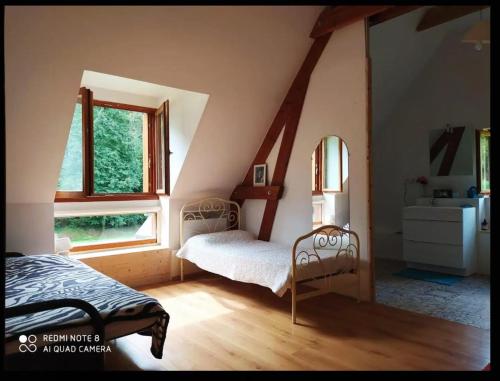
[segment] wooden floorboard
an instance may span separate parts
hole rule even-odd
[[[160,360],[154,358],[149,351],[150,337],[132,335],[112,342],[112,352],[106,356],[106,368],[112,370],[127,369],[166,370],[407,370],[481,370],[490,360],[490,331],[373,303],[358,303],[352,299],[334,294],[324,295],[298,303],[298,325],[292,325],[290,311],[290,295],[279,298],[266,288],[208,275],[183,282],[169,282],[140,289],[159,300],[171,317],[164,349],[164,357]]]

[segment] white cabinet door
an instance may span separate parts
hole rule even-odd
[[[455,245],[439,244],[403,240],[404,257],[405,261],[440,266],[459,268],[464,268],[463,253],[463,247]]]
[[[461,222],[435,221],[413,220],[403,220],[403,239],[422,242],[431,243],[447,244],[462,245],[463,239],[463,227]]]

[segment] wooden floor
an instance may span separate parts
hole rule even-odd
[[[333,294],[321,296],[298,303],[298,325],[292,325],[290,315],[290,295],[279,298],[266,288],[207,275],[202,278],[148,287],[141,290],[159,300],[171,317],[162,360],[155,359],[148,350],[152,341],[149,337],[133,335],[114,341],[111,353],[106,356],[106,369],[189,370],[256,370],[260,369],[287,370],[481,370],[490,360],[490,331],[485,330],[372,303],[357,303],[352,299]]]

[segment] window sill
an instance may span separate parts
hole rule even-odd
[[[152,245],[131,247],[116,249],[104,250],[84,252],[80,252],[77,254],[70,254],[69,257],[76,259],[84,259],[102,257],[127,254],[141,253],[150,251],[165,250],[169,249],[167,246],[159,244]]]
[[[55,197],[54,202],[83,202],[106,201],[117,201],[140,200],[158,200],[159,196],[156,194],[125,194],[123,195],[101,195],[97,196],[77,197]]]

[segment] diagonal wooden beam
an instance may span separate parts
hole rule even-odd
[[[332,20],[330,12],[322,13],[324,20],[333,21],[330,31],[317,30],[317,34],[313,36],[315,40],[310,49],[275,117],[256,156],[249,169],[242,184],[236,187],[231,196],[231,200],[235,201],[242,205],[246,198],[263,198],[267,199],[258,238],[265,241],[269,241],[280,197],[283,190],[284,182],[303,106],[311,74],[329,40],[333,30],[364,18],[389,7],[380,5],[376,7],[360,6],[358,7],[338,7]],[[263,164],[266,160],[284,127],[284,131],[271,184],[264,192],[252,188],[253,170],[255,164]],[[354,13],[351,8],[356,8]],[[320,22],[317,26],[324,25]]]
[[[313,38],[317,38],[327,33],[331,33],[333,31],[363,19],[377,14],[393,7],[389,5],[377,5],[375,6],[338,6],[328,7],[320,14],[316,23],[310,35]]]
[[[369,22],[369,26],[373,26],[392,19],[413,11],[422,7],[423,6],[417,5],[409,5],[407,6],[393,6],[386,10],[382,12],[376,14],[369,17],[368,22]]]
[[[305,97],[307,90],[307,85],[301,89],[300,97],[297,101],[297,105],[292,109],[286,122],[285,129],[276,164],[271,184],[271,186],[283,186],[296,134]],[[271,235],[279,200],[277,199],[267,199],[258,238],[259,240],[268,241],[270,240]]]
[[[253,169],[255,164],[261,164],[265,163],[283,128],[291,112],[298,107],[302,108],[301,98],[308,85],[310,76],[324,49],[329,40],[331,32],[316,39],[312,45],[296,76],[271,125],[241,185],[246,186],[253,186]],[[237,192],[232,191],[231,200],[235,201],[242,205],[245,199],[239,197]]]
[[[307,86],[310,76],[329,39],[329,35],[323,38],[315,40],[310,49],[294,80],[273,121],[255,158],[247,172],[246,176],[243,182],[244,185],[251,185],[253,177],[253,166],[256,164],[261,164],[265,162],[280,134],[284,126],[288,111],[288,107],[296,102],[297,94],[297,90],[302,86]]]
[[[435,26],[437,26],[452,20],[462,17],[471,13],[476,12],[489,7],[489,5],[466,5],[464,6],[436,6],[429,9],[427,11],[423,16],[421,20],[416,29],[418,32],[426,30]]]

